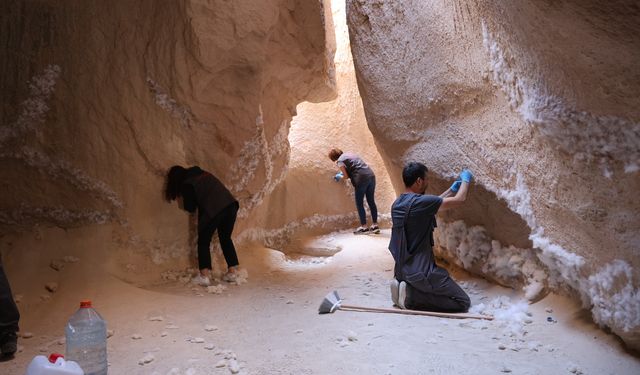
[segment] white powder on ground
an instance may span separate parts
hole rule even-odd
[[[528,310],[529,303],[523,300],[511,302],[509,298],[505,296],[501,296],[486,303],[482,303],[472,306],[469,310],[470,313],[489,315],[494,315],[494,322],[504,329],[509,336],[515,336],[522,337],[525,333],[524,326],[526,320],[531,319]]]

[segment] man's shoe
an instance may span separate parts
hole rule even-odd
[[[398,302],[397,304],[399,308],[404,309],[406,309],[407,286],[406,282],[403,281],[399,283]]]
[[[194,284],[201,286],[210,286],[211,284],[209,277],[204,276],[200,274],[198,274],[198,275],[192,278],[191,282]]]
[[[16,353],[17,349],[17,334],[14,332],[4,332],[0,334],[0,351],[3,357],[12,357]]]
[[[399,295],[399,285],[400,284],[395,278],[390,281],[391,298],[394,306],[400,306],[398,305]]]
[[[370,229],[364,226],[359,226],[353,233],[356,235],[363,234],[367,234],[369,230]]]
[[[369,232],[373,234],[379,234],[380,232],[379,226],[376,223],[369,228]]]

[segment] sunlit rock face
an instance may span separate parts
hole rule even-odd
[[[406,160],[424,161],[431,169],[431,193],[441,193],[464,166],[472,169],[477,177],[466,208],[443,216],[436,235],[440,254],[464,267],[508,285],[523,286],[528,298],[534,300],[553,288],[578,295],[600,325],[610,328],[632,347],[640,347],[640,301],[639,286],[640,210],[640,122],[640,10],[635,2],[561,1],[478,2],[401,0],[392,2],[347,0],[347,16],[356,71],[367,120],[397,189],[401,189],[400,170]]]
[[[297,114],[293,119],[289,135],[291,150],[290,164],[286,178],[269,199],[269,203],[276,206],[283,206],[282,202],[293,197],[299,202],[304,202],[305,210],[292,205],[287,205],[287,210],[272,219],[279,220],[301,227],[312,233],[326,230],[333,227],[352,230],[359,224],[355,208],[353,187],[347,179],[336,183],[333,178],[339,167],[327,157],[330,149],[339,148],[346,152],[351,151],[360,155],[376,174],[376,204],[380,215],[378,220],[387,226],[387,220],[395,194],[386,170],[367,125],[358,91],[348,37],[344,2],[334,1],[332,3],[336,40],[335,64],[337,93],[336,99],[321,103],[301,103],[297,108]],[[367,221],[371,225],[370,212],[367,207]],[[317,215],[312,218],[307,217],[309,211]],[[299,246],[293,242],[294,248]],[[350,210],[347,215],[345,209]]]
[[[189,265],[195,237],[194,226],[178,208],[163,201],[162,192],[165,172],[173,164],[197,165],[218,175],[240,200],[241,209],[236,230],[237,239],[262,239],[255,235],[242,235],[247,228],[262,227],[273,214],[263,203],[286,174],[289,157],[288,130],[296,105],[303,101],[321,102],[335,98],[334,40],[330,6],[322,1],[288,0],[276,1],[146,1],[125,2],[95,1],[70,2],[48,1],[2,1],[1,9],[0,85],[2,92],[0,134],[0,161],[3,173],[3,193],[0,197],[0,223],[6,260],[17,267],[26,251],[41,255],[44,266],[59,252],[76,253],[111,265],[114,272],[125,278],[158,277],[158,273],[144,273],[157,265],[176,267]],[[293,196],[287,204],[297,204]]]

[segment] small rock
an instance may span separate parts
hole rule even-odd
[[[294,301],[293,300],[290,300],[286,301],[286,304],[294,304]]]
[[[162,337],[166,337],[168,334],[168,332],[164,331],[160,333],[161,338]]]
[[[498,347],[499,350],[505,350],[506,348],[506,346],[502,344],[501,343]]]
[[[215,349],[215,345],[211,343],[204,345],[204,349],[209,350],[213,350]]]
[[[25,332],[21,334],[21,337],[26,339],[31,338],[34,336],[33,333],[29,332]]]
[[[131,339],[135,340],[139,340],[142,339],[142,335],[138,334],[133,334],[131,337]]]
[[[238,363],[235,359],[231,359],[229,362],[229,371],[230,369],[231,373],[236,374],[240,371],[240,367]]]
[[[374,323],[368,323],[368,326],[374,326]]]
[[[109,338],[113,336],[115,332],[113,329],[107,329],[107,338]]]
[[[165,319],[161,316],[154,316],[147,319],[150,321],[162,321]]]
[[[226,366],[226,362],[225,360],[221,360],[216,363],[215,367],[220,368],[224,367]]]
[[[229,350],[227,350],[223,352],[225,360],[226,359],[237,359],[237,357],[235,353]]]
[[[576,364],[570,363],[568,368],[569,372],[570,372],[577,375],[582,375],[583,373]]]
[[[214,325],[205,325],[205,331],[209,332],[218,330],[218,327]]]
[[[47,294],[42,294],[44,295],[40,295],[40,299],[44,302],[47,302],[51,300],[51,296]]]
[[[57,260],[52,260],[49,266],[56,271],[61,271],[64,267],[65,263],[63,261]]]
[[[21,294],[17,294],[15,295],[14,296],[14,300],[16,304],[17,302],[17,304],[21,302],[23,298],[23,295]]]
[[[205,342],[204,338],[196,337],[197,338],[193,338],[189,341],[192,343],[203,343]]]
[[[545,312],[549,313],[553,313],[553,309],[549,307],[547,307],[546,309],[545,307]]]
[[[500,371],[504,373],[511,373],[512,371],[512,370],[506,367],[502,367],[502,369]]]
[[[354,342],[358,340],[356,335],[355,332],[351,331],[349,331],[347,335],[347,339],[352,342]]]
[[[209,286],[205,289],[207,289],[207,293],[212,294],[221,294],[228,288],[224,285],[220,284],[220,285],[213,286]]]
[[[140,359],[139,358],[138,364],[140,365],[144,365],[152,362],[156,359],[155,358],[152,354],[146,354],[145,356]]]
[[[79,261],[80,259],[77,257],[69,255],[63,257],[63,261],[66,263],[75,263]]]
[[[531,319],[525,319],[524,322],[525,324],[529,324],[533,323],[533,320]]]
[[[303,330],[302,329],[298,329],[294,332],[297,334],[299,334],[303,333]]]

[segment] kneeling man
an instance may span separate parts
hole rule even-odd
[[[470,306],[470,298],[449,275],[445,269],[438,267],[435,263],[433,251],[433,231],[436,226],[435,213],[463,205],[466,198],[469,186],[473,177],[470,171],[464,170],[457,181],[446,191],[439,196],[425,194],[428,183],[427,178],[428,169],[423,163],[411,162],[404,167],[402,176],[406,189],[395,201],[392,206],[392,218],[393,226],[389,249],[395,259],[394,279],[391,285],[392,299],[395,305],[403,309],[410,309],[441,312],[466,312]]]

